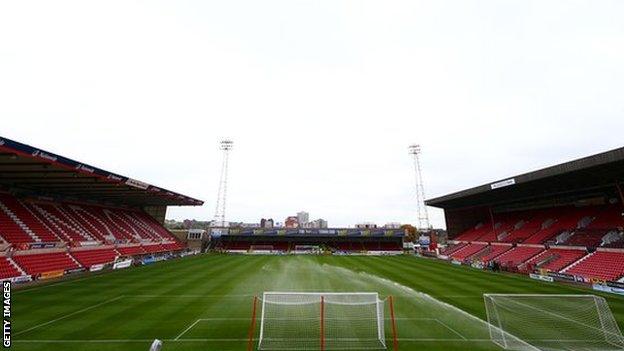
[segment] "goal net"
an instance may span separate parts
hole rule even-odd
[[[491,340],[504,349],[521,350],[624,350],[624,338],[605,299],[594,295],[530,295],[508,294],[485,294],[484,297]]]
[[[380,300],[377,293],[344,293],[274,292],[264,292],[261,303],[262,304],[258,350],[340,350],[353,349],[357,350],[372,349],[385,349],[386,345],[384,329],[384,301]]]

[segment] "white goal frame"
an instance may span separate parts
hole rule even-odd
[[[347,346],[336,346],[331,344],[331,338],[328,344],[325,337],[326,332],[324,327],[325,323],[326,304],[334,304],[330,302],[326,302],[328,298],[331,301],[332,297],[339,299],[351,296],[364,298],[368,297],[370,302],[340,302],[336,305],[347,306],[355,306],[375,305],[375,310],[376,318],[375,324],[378,346],[366,347],[366,349],[386,349],[385,329],[384,320],[384,300],[379,299],[378,293],[374,292],[264,292],[261,299],[261,304],[260,327],[258,342],[258,350],[294,350],[298,349],[305,350],[314,349],[305,347],[301,348],[297,348],[296,346],[280,347],[267,346],[262,343],[266,339],[270,339],[266,336],[265,323],[270,319],[266,317],[267,309],[267,304],[271,304],[271,297],[286,296],[299,296],[309,301],[309,304],[319,303],[318,316],[319,329],[318,331],[319,349],[322,351],[327,350],[365,349],[357,346],[352,347]],[[287,306],[290,305],[298,305],[301,303],[295,302],[276,303]],[[393,309],[390,314],[394,315]]]
[[[506,350],[526,350],[539,351],[542,347],[550,348],[539,344],[546,342],[555,343],[578,342],[581,348],[583,342],[590,343],[601,343],[608,344],[610,350],[624,350],[624,337],[604,297],[588,294],[484,294],[484,299],[490,337],[492,342]],[[511,331],[510,325],[516,316],[522,316],[529,318],[534,315],[528,315],[522,308],[527,308],[534,311],[535,325],[526,327],[529,335],[531,329],[536,330],[544,327],[543,323],[547,323],[556,329],[562,325],[567,323],[588,331],[586,335],[577,335],[573,332],[578,340],[569,340],[558,329],[551,339],[526,339],[521,330]],[[562,305],[547,306],[543,309],[535,305],[529,305],[527,301],[521,302],[522,299],[532,299],[548,301],[550,299],[558,303],[564,302],[568,299],[580,299],[579,309],[595,313],[594,325],[584,320],[575,319],[574,316],[566,315],[566,311],[559,311],[557,307],[565,309]],[[493,301],[498,298],[518,299],[511,304],[516,305],[513,312],[503,309]],[[582,350],[592,350],[595,348],[589,347]],[[574,350],[574,346],[570,348],[565,349]]]

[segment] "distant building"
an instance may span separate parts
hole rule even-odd
[[[371,222],[363,222],[355,224],[357,225],[354,226],[359,229],[372,229],[377,228],[377,225],[375,223]]]
[[[232,222],[223,222],[214,220],[209,222],[209,227],[225,227],[236,226],[232,224],[234,223]]]
[[[401,223],[397,222],[389,222],[384,225],[384,228],[391,229],[399,229],[401,227]]]
[[[304,227],[309,221],[309,213],[304,211],[302,211],[297,213],[297,218],[299,226]]]
[[[189,229],[187,233],[187,240],[195,240],[195,241],[204,239],[204,237],[206,234],[206,230],[200,229]]]
[[[320,219],[317,219],[307,223],[306,227],[308,228],[323,229],[328,228],[328,223],[326,220],[322,219],[318,218]]]
[[[290,216],[286,218],[284,225],[284,227],[289,228],[298,228],[299,226],[298,218],[295,216]]]
[[[274,226],[274,222],[272,218],[266,219],[262,218],[260,222],[260,227],[263,228],[273,228]]]

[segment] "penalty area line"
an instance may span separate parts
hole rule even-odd
[[[203,320],[199,319],[197,319],[197,320],[181,332],[174,340],[176,340],[176,341],[183,335],[196,325],[198,323]]]

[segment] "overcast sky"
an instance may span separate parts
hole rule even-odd
[[[407,145],[421,143],[426,195],[432,197],[624,145],[624,1],[463,1],[335,1],[238,1],[234,0],[212,1],[45,1],[0,1],[0,135],[204,200],[204,207],[169,209],[168,218],[210,219],[214,214],[220,163],[218,141],[225,137],[233,139],[226,219],[252,222],[266,216],[280,220],[302,209],[328,220],[330,225],[352,225],[359,221],[415,223],[414,176]],[[441,211],[429,210],[435,227],[445,224]]]

